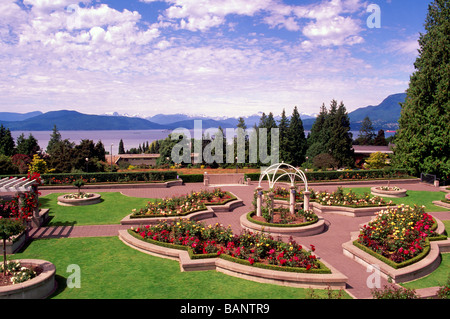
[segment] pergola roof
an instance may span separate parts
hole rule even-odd
[[[0,179],[0,192],[27,192],[32,191],[32,186],[38,183],[36,182],[38,181],[24,177],[20,178],[15,177],[11,178],[7,178]]]

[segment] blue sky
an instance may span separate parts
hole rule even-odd
[[[1,0],[0,8],[0,111],[27,112],[39,110],[44,112],[63,109],[70,109],[90,114],[121,113],[147,115],[180,113],[214,116],[246,116],[261,112],[280,114],[284,108],[289,115],[295,105],[301,113],[317,113],[323,102],[328,106],[332,99],[343,101],[349,111],[365,106],[378,104],[388,95],[403,92],[407,89],[417,55],[419,32],[423,33],[429,0],[328,0],[316,1],[282,0],[100,0]],[[381,28],[369,28],[367,20],[371,13],[366,10],[372,3],[380,7]]]

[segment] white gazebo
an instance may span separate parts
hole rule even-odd
[[[310,193],[308,190],[308,184],[306,176],[304,172],[289,164],[283,162],[281,163],[273,164],[264,170],[261,174],[259,179],[259,183],[257,188],[256,213],[258,217],[262,215],[261,205],[262,205],[263,188],[260,183],[267,177],[269,184],[269,189],[272,190],[277,182],[283,177],[288,176],[290,181],[290,211],[293,215],[295,211],[295,198],[296,192],[295,179],[300,178],[303,182],[305,186],[304,197],[304,210],[309,210],[309,205]],[[271,202],[273,206],[273,192],[269,192],[268,196],[271,197]]]

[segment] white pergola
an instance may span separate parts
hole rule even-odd
[[[256,216],[262,216],[262,199],[263,195],[261,183],[266,176],[269,183],[269,189],[272,191],[276,183],[283,177],[288,176],[291,182],[290,189],[290,199],[289,203],[290,207],[290,211],[293,215],[295,211],[295,192],[296,194],[295,178],[298,177],[302,180],[305,186],[304,197],[304,209],[309,211],[310,207],[309,202],[311,192],[308,191],[308,185],[306,176],[304,172],[289,164],[283,162],[281,163],[274,164],[265,169],[261,174],[259,179],[259,183],[257,188],[256,207]],[[273,206],[273,197],[274,195],[271,191],[268,195],[272,199],[271,202]]]
[[[24,177],[20,178],[15,177],[11,178],[4,178],[0,180],[0,192],[18,192],[16,193],[30,192],[34,191],[34,190],[33,186],[37,184],[36,180],[34,180],[27,178]]]

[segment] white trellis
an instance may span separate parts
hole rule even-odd
[[[6,192],[18,194],[19,206],[20,208],[24,197],[24,193],[28,192],[33,193],[38,197],[37,187],[39,183],[34,179],[24,177],[20,178],[16,177],[10,178],[7,177],[0,180],[0,192]],[[39,220],[39,208],[35,206],[33,213],[33,220]]]
[[[298,176],[303,182],[305,186],[304,197],[304,210],[309,210],[309,205],[310,193],[308,190],[308,184],[306,176],[304,172],[289,164],[283,162],[281,163],[273,164],[267,168],[261,173],[257,189],[256,212],[257,216],[262,216],[262,211],[261,207],[262,203],[263,189],[261,183],[266,176],[269,183],[269,189],[272,190],[277,182],[283,177],[288,176],[291,183],[290,188],[290,210],[292,214],[295,212],[295,197],[296,191],[295,180]],[[272,199],[271,202],[273,206],[273,194],[271,191],[268,195]]]

